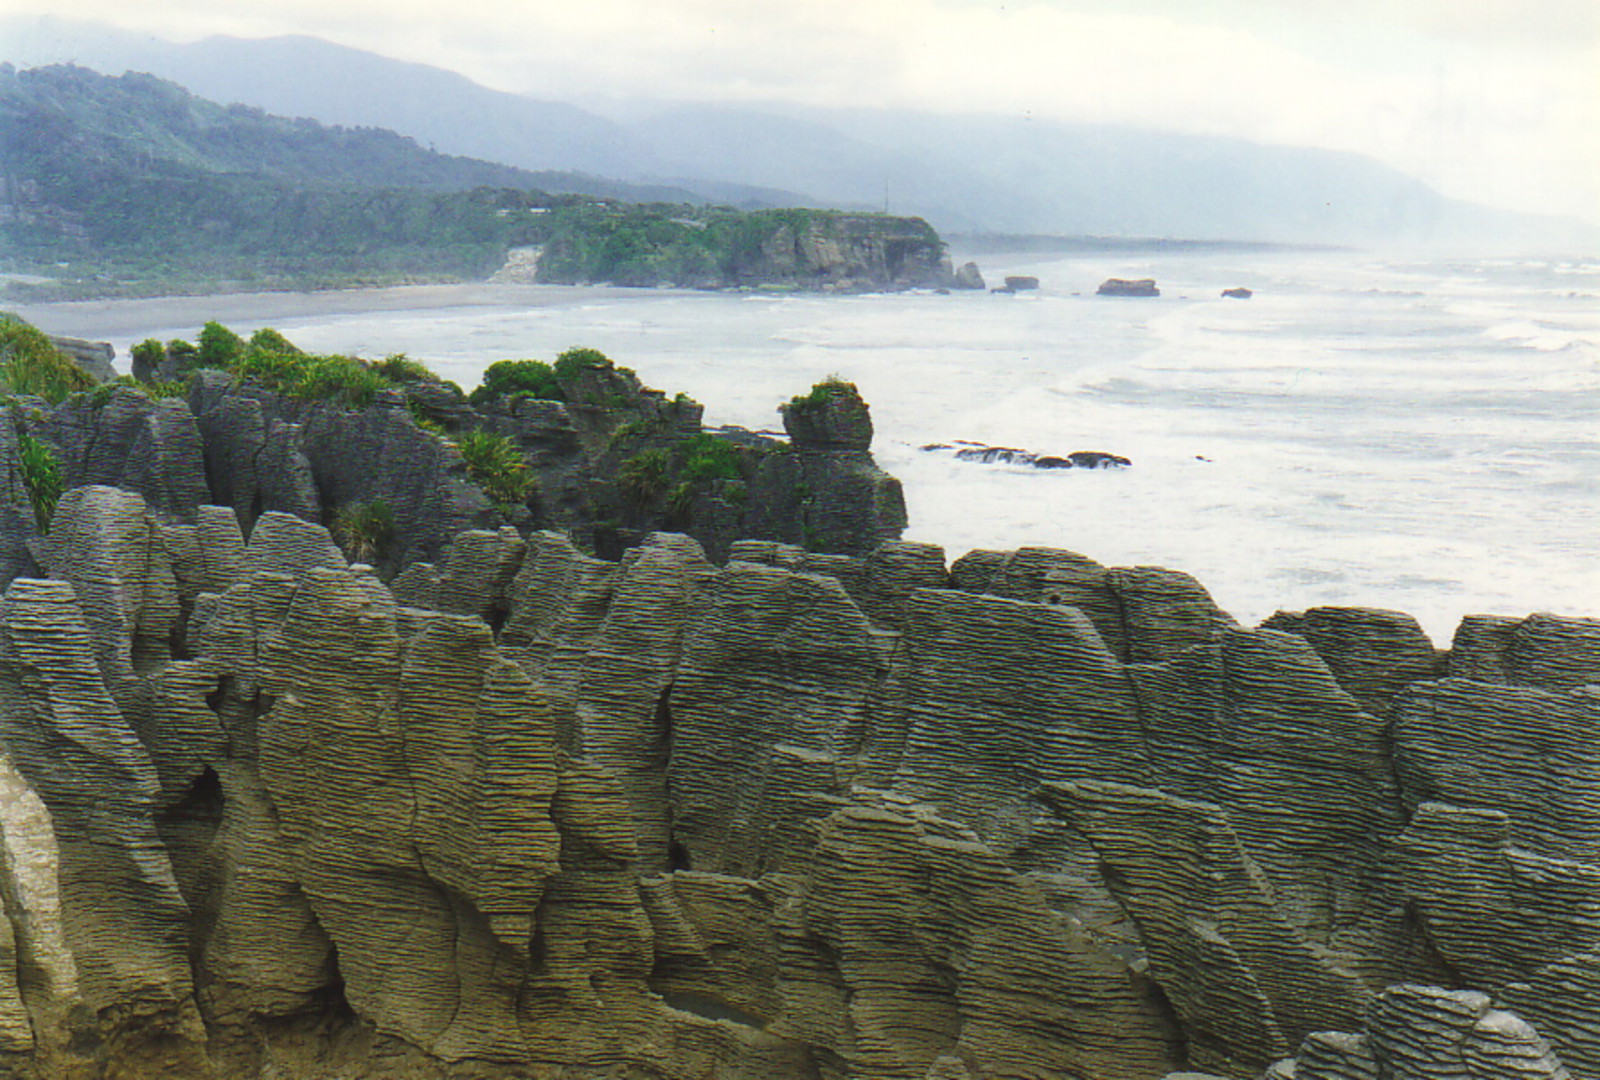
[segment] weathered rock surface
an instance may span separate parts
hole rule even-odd
[[[95,342],[73,337],[48,336],[49,343],[70,358],[97,382],[104,383],[116,379],[117,373],[113,365],[116,350],[109,342]]]
[[[1329,607],[1241,628],[1187,575],[1159,568],[1109,568],[1069,551],[972,552],[948,567],[939,548],[895,541],[849,555],[748,538],[729,543],[725,565],[683,534],[652,533],[614,562],[583,553],[564,533],[466,529],[388,584],[343,557],[325,528],[289,512],[201,507],[186,522],[127,488],[97,485],[67,493],[31,577],[12,581],[0,614],[0,1074],[24,1077],[362,1078],[961,1078],[1136,1080],[1193,1071],[1238,1079],[1593,1076],[1600,1061],[1600,762],[1592,626],[1584,620],[1470,620],[1443,656],[1399,613]],[[786,459],[859,453],[860,423],[847,402],[815,419]]]

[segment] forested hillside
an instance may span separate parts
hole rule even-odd
[[[485,185],[525,187],[530,176],[513,168],[433,153],[390,131],[326,127],[313,121],[278,118],[244,106],[223,107],[152,76],[136,74],[113,78],[59,65],[27,71],[0,70],[0,141],[4,186],[0,228],[16,269],[49,268],[83,281],[180,284],[225,277],[245,282],[486,273],[497,267],[505,246],[491,200],[470,190]]]
[[[537,280],[707,287],[778,282],[799,287],[856,287],[944,283],[941,242],[931,228],[918,220],[812,210],[751,211],[668,200],[635,205],[614,194],[661,198],[687,193],[545,174],[435,153],[387,130],[329,126],[206,101],[169,82],[135,72],[114,78],[67,65],[20,71],[0,65],[0,231],[6,271],[54,278],[50,296],[252,287],[308,287],[485,277],[502,267],[511,248],[550,249]],[[545,184],[574,179],[594,194],[550,193]]]

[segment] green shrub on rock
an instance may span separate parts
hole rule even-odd
[[[281,354],[299,355],[303,352],[275,329],[268,327],[263,327],[254,332],[249,340],[250,348]]]
[[[617,473],[616,482],[619,491],[628,501],[636,506],[643,507],[660,497],[665,491],[669,465],[669,457],[665,450],[651,449],[641,452],[623,461]]]
[[[64,490],[63,478],[56,457],[48,445],[19,430],[17,434],[21,477],[34,511],[38,529],[41,534],[48,532],[54,511]]]
[[[699,490],[695,483],[685,480],[676,485],[669,494],[667,500],[667,513],[669,520],[680,526],[687,526],[692,524],[693,505]]]
[[[131,350],[132,371],[135,377],[142,379],[156,378],[166,357],[166,348],[159,340],[151,338],[134,345]]]
[[[174,380],[155,380],[142,387],[151,400],[157,401],[169,399],[186,399],[190,388],[190,382],[184,378]]]
[[[741,477],[738,448],[729,441],[707,433],[701,433],[692,436],[679,445],[678,449],[683,458],[682,474],[685,479],[695,482],[704,482],[714,480],[735,480]]]
[[[299,377],[289,389],[291,396],[302,400],[335,401],[352,408],[364,408],[370,405],[379,391],[392,386],[391,381],[360,360],[352,357],[332,355],[306,358]]]
[[[561,389],[554,370],[550,364],[535,360],[507,360],[494,363],[484,373],[481,384],[472,393],[469,399],[472,404],[479,405],[498,398],[506,398],[523,395],[543,400],[563,400]]]
[[[306,360],[303,354],[280,352],[264,348],[252,347],[228,369],[238,379],[250,381],[269,389],[287,393],[298,381],[306,368]]]
[[[37,396],[53,404],[58,403],[71,394],[87,390],[96,385],[94,380],[66,355],[54,347],[44,333],[25,321],[11,314],[0,314],[0,386],[10,394]]]
[[[372,369],[393,383],[402,384],[420,382],[440,382],[438,376],[423,363],[411,359],[404,353],[391,355],[371,365]]]
[[[457,440],[456,445],[464,460],[469,476],[497,506],[507,507],[523,504],[534,492],[536,481],[527,471],[527,465],[518,449],[509,438],[479,429],[468,433]]]
[[[576,380],[585,370],[610,368],[614,365],[608,356],[596,349],[585,347],[573,347],[564,351],[558,356],[554,366],[555,378],[564,383]]]
[[[246,342],[232,331],[216,321],[208,321],[203,327],[199,335],[199,343],[193,366],[209,368],[226,368],[240,358],[246,351]]]
[[[804,413],[822,408],[834,399],[859,394],[857,386],[836,374],[830,374],[821,381],[815,384],[807,394],[794,396],[785,408],[798,413]]]
[[[393,536],[395,525],[394,513],[382,499],[369,502],[353,502],[340,507],[334,516],[331,532],[345,555],[352,563],[372,563],[383,557]]]
[[[165,347],[165,355],[170,360],[177,371],[184,372],[195,366],[198,361],[198,348],[192,343],[183,339],[172,339]]]

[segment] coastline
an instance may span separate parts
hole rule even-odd
[[[7,309],[50,333],[108,340],[155,325],[196,328],[209,320],[240,323],[417,310],[465,309],[474,307],[532,309],[596,300],[685,298],[704,294],[699,290],[592,285],[536,285],[475,283],[409,285],[302,291],[266,291],[156,297],[60,301],[10,305]]]

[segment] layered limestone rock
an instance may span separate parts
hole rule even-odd
[[[1365,1031],[1358,1034],[1324,1032],[1309,1037],[1294,1056],[1274,1065],[1262,1080],[1397,1080],[1402,1077],[1515,1077],[1519,1080],[1568,1080],[1572,1075],[1538,1032],[1516,1013],[1496,1008],[1488,994],[1402,984],[1384,991],[1371,1005]]]
[[[1237,1078],[1567,1077],[1593,1074],[1600,1060],[1600,841],[1590,623],[1549,617],[1469,623],[1443,658],[1398,614],[1326,608],[1242,629],[1187,576],[1158,568],[1108,568],[1068,551],[974,552],[947,569],[939,548],[895,541],[853,555],[740,539],[723,565],[687,535],[655,533],[610,562],[552,531],[467,530],[386,585],[368,566],[348,564],[325,528],[289,512],[201,506],[187,523],[125,488],[91,485],[64,496],[32,577],[12,581],[0,610],[0,1068],[20,1077],[392,1078],[633,1077],[1149,1080],[1187,1070]],[[817,439],[860,439],[846,402]]]

